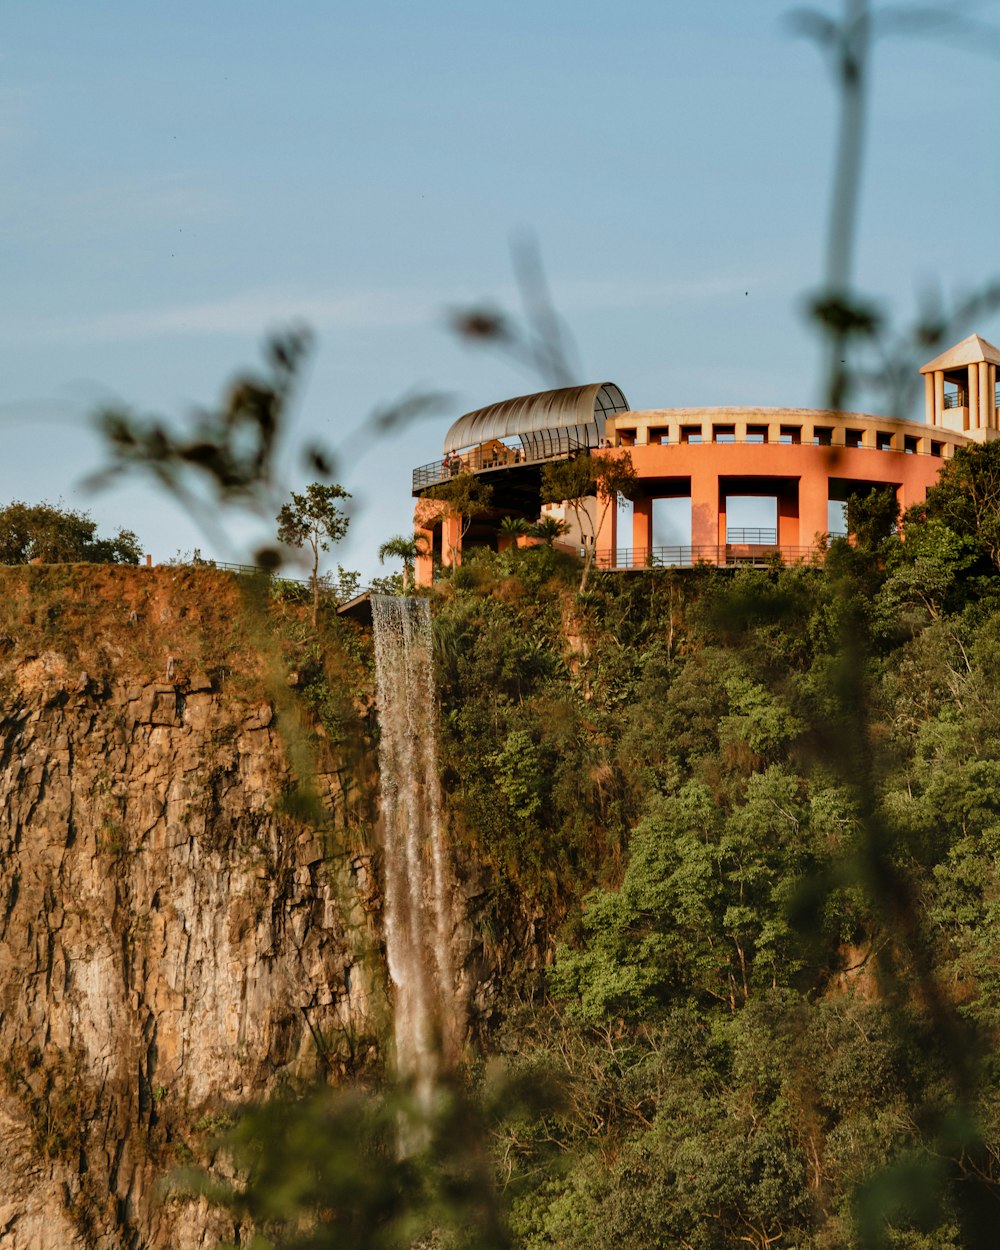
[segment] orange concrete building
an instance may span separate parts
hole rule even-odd
[[[444,459],[414,470],[415,528],[425,539],[428,553],[418,561],[418,583],[431,582],[435,555],[446,565],[460,558],[463,544],[502,546],[500,526],[505,515],[534,520],[539,517],[541,472],[546,462],[596,450],[628,448],[638,478],[629,532],[622,532],[617,508],[609,508],[593,538],[579,530],[566,536],[570,547],[593,541],[597,565],[607,569],[636,569],[667,565],[751,563],[780,556],[787,561],[818,558],[828,531],[830,505],[877,486],[892,486],[903,509],[924,498],[944,462],[964,443],[1000,438],[999,349],[974,334],[922,367],[925,383],[925,420],[921,422],[834,411],[740,407],[632,410],[616,385],[601,383],[519,397],[464,415],[453,424],[444,441]],[[462,518],[422,495],[431,487],[461,473],[470,473],[494,486],[490,509]],[[690,501],[689,541],[659,546],[654,540],[654,509],[658,500]],[[727,510],[740,497],[772,499],[776,525],[751,529],[727,525]],[[545,509],[570,520],[559,505]]]

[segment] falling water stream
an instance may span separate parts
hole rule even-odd
[[[454,976],[450,955],[452,926],[448,863],[442,836],[441,801],[436,752],[436,727],[430,606],[426,599],[372,595],[379,728],[380,816],[384,853],[385,940],[392,991],[397,1074],[413,1085],[417,1097],[428,1108],[441,1067],[452,1055],[456,1022]]]

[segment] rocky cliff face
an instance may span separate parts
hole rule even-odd
[[[265,684],[228,682],[224,672],[253,663],[239,636],[237,591],[222,579],[195,586],[190,573],[110,570],[46,581],[41,570],[8,571],[2,584],[0,770],[0,1245],[18,1250],[208,1247],[235,1231],[197,1201],[158,1195],[156,1180],[179,1163],[204,1160],[226,1109],[272,1090],[280,1079],[359,1067],[367,1061],[381,1010],[381,974],[357,962],[357,932],[369,927],[377,902],[368,861],[281,812],[291,776]]]

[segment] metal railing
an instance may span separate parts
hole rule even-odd
[[[420,466],[412,471],[412,488],[413,492],[444,482],[463,473],[480,473],[522,465],[527,465],[565,458],[582,451],[590,450],[587,445],[572,439],[566,439],[559,445],[540,452],[530,452],[522,447],[506,447],[506,454],[486,451],[481,447]]]
[[[963,392],[956,393],[945,393],[943,405],[944,409],[961,409],[969,406],[967,397]],[[994,396],[994,407],[1000,408],[1000,385],[997,385]]]
[[[777,530],[773,528],[749,528],[727,527],[727,543],[734,544],[773,545],[778,542]]]
[[[797,546],[770,544],[747,544],[729,543],[722,545],[661,546],[645,548],[620,548],[616,550],[598,550],[595,556],[595,567],[608,571],[631,571],[670,567],[677,568],[690,568],[700,566],[725,567],[767,567],[777,564],[822,564],[826,553],[818,546]]]
[[[276,587],[287,586],[312,590],[312,579],[287,576],[261,566],[198,558],[182,567],[219,570],[233,573],[239,576],[268,578]],[[321,593],[329,593],[329,586],[325,585],[323,575],[318,580]]]
[[[271,576],[274,571],[260,566],[209,559],[195,558],[187,567],[216,569],[248,576]]]

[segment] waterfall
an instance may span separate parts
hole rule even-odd
[[[441,1064],[453,1057],[456,1041],[456,998],[451,956],[452,919],[447,856],[442,837],[441,798],[437,764],[431,621],[429,602],[422,599],[372,595],[379,730],[380,818],[384,855],[385,937],[392,996],[397,1075],[412,1083],[419,1099],[428,1106]]]

